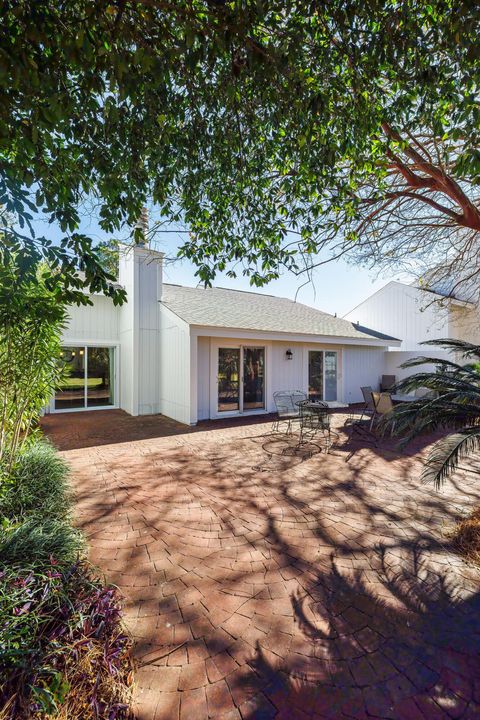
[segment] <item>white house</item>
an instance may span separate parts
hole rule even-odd
[[[449,357],[447,351],[420,345],[424,341],[436,339],[457,339],[480,343],[480,327],[477,308],[471,303],[445,296],[414,286],[395,281],[391,281],[344,316],[349,321],[374,328],[382,333],[386,332],[402,339],[400,345],[391,345],[386,349],[384,363],[384,373],[394,375],[400,380],[413,371],[399,368],[407,359],[421,355],[434,359]],[[433,370],[436,364],[432,363],[427,369]]]
[[[69,308],[70,319],[63,337],[63,358],[69,370],[68,378],[52,400],[50,411],[55,412],[101,408],[121,408],[133,415],[162,413],[183,423],[193,424],[202,419],[275,411],[273,395],[276,390],[303,390],[312,396],[331,402],[356,402],[362,400],[361,385],[376,385],[385,369],[385,352],[401,345],[388,328],[380,332],[368,329],[360,316],[357,324],[286,299],[262,294],[216,288],[209,289],[183,287],[162,282],[162,254],[145,247],[122,250],[119,265],[119,283],[127,289],[128,302],[116,308],[111,300],[101,295],[92,296],[93,306]]]

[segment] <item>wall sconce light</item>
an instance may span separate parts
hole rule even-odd
[[[84,351],[82,348],[79,352],[80,356],[83,356],[84,355]]]
[[[285,354],[287,360],[292,360],[293,358],[293,352],[290,350],[292,349],[288,349]]]

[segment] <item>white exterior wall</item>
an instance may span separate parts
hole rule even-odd
[[[161,413],[182,423],[188,424],[196,421],[197,408],[195,404],[193,421],[191,415],[190,349],[190,328],[185,322],[164,306],[160,304],[159,313],[160,332],[159,339],[159,362],[158,366],[160,397],[159,405]]]
[[[149,250],[144,250],[140,259],[138,296],[139,306],[139,321],[138,394],[138,411],[139,415],[148,414],[155,414],[160,412],[160,374],[159,370],[160,356],[160,301],[162,290],[162,256],[158,253],[153,253]]]
[[[360,325],[402,340],[400,349],[404,351],[423,351],[421,343],[428,340],[449,337],[449,316],[447,307],[441,308],[437,303],[433,303],[434,295],[409,285],[393,281],[368,298],[344,317],[354,323],[358,321]],[[398,348],[391,347],[391,351]]]
[[[163,255],[146,247],[137,246],[121,248],[119,263],[119,282],[127,291],[127,302],[120,307],[119,318],[120,360],[120,386],[121,408],[132,415],[158,413],[160,408],[159,363],[159,344],[160,322],[159,303],[162,287],[162,261]]]
[[[457,339],[476,344],[480,344],[480,317],[478,308],[472,307],[452,306],[450,312],[450,338]]]
[[[269,339],[252,334],[248,337],[214,337],[198,336],[198,349],[196,369],[191,368],[192,374],[196,372],[197,397],[192,397],[192,405],[198,408],[197,418],[192,417],[191,422],[216,417],[228,417],[226,413],[217,413],[217,399],[218,347],[265,346],[265,382],[266,412],[274,412],[276,408],[273,397],[274,392],[279,390],[308,392],[308,350],[337,351],[337,400],[346,403],[358,402],[362,400],[360,388],[363,384],[378,387],[381,376],[385,372],[384,365],[385,347],[356,346],[316,342],[293,342]],[[286,358],[286,352],[289,348],[293,354],[291,361]]]
[[[89,296],[94,306],[69,306],[68,311],[68,323],[62,335],[62,340],[65,344],[77,342],[87,344],[91,342],[97,344],[104,342],[108,344],[116,344],[119,339],[119,308],[114,305],[112,300],[102,295]]]
[[[378,389],[382,374],[387,374],[385,367],[385,359],[388,354],[384,348],[368,348],[355,346],[357,347],[348,347],[344,349],[344,401],[348,403],[355,403],[363,401],[361,386],[371,386],[374,391]]]
[[[138,284],[138,266],[134,261],[132,251],[120,253],[119,264],[119,281],[126,291],[128,300],[120,307],[119,316],[119,336],[120,344],[118,361],[119,365],[120,391],[120,407],[131,415],[138,415],[138,374],[136,370],[138,359],[138,302],[136,298],[136,291]]]
[[[198,421],[210,418],[210,337],[198,337],[197,352],[198,352],[197,369],[198,381],[197,385],[198,399]]]
[[[438,350],[430,351],[423,348],[418,352],[385,352],[385,374],[395,375],[397,381],[402,380],[418,372],[435,372],[436,366],[435,362],[417,367],[404,369],[399,366],[410,359],[422,356],[428,357],[434,359],[452,359],[446,351]]]

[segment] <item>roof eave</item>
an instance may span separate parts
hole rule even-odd
[[[246,335],[249,339],[252,336],[273,340],[277,339],[282,341],[299,342],[358,345],[381,347],[400,347],[402,341],[395,338],[383,338],[327,335],[300,333],[232,327],[228,327],[220,325],[210,325],[190,323],[186,321],[192,331],[197,335],[221,337],[237,337],[241,339]]]

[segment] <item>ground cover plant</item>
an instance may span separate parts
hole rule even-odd
[[[115,719],[127,717],[131,678],[130,642],[120,623],[120,599],[115,589],[106,585],[85,559],[85,543],[82,534],[73,526],[67,465],[41,436],[38,423],[42,412],[64,374],[61,362],[61,334],[66,316],[65,305],[49,284],[49,271],[44,264],[35,263],[9,241],[8,232],[0,233],[0,720],[43,718]]]
[[[4,483],[0,501],[2,524],[0,528],[0,556],[2,563],[0,576],[0,720],[36,718],[106,718],[110,720],[129,717],[131,674],[130,640],[122,628],[120,598],[115,588],[105,585],[84,558],[84,539],[71,523],[68,468],[48,443],[37,439],[21,453]]]

